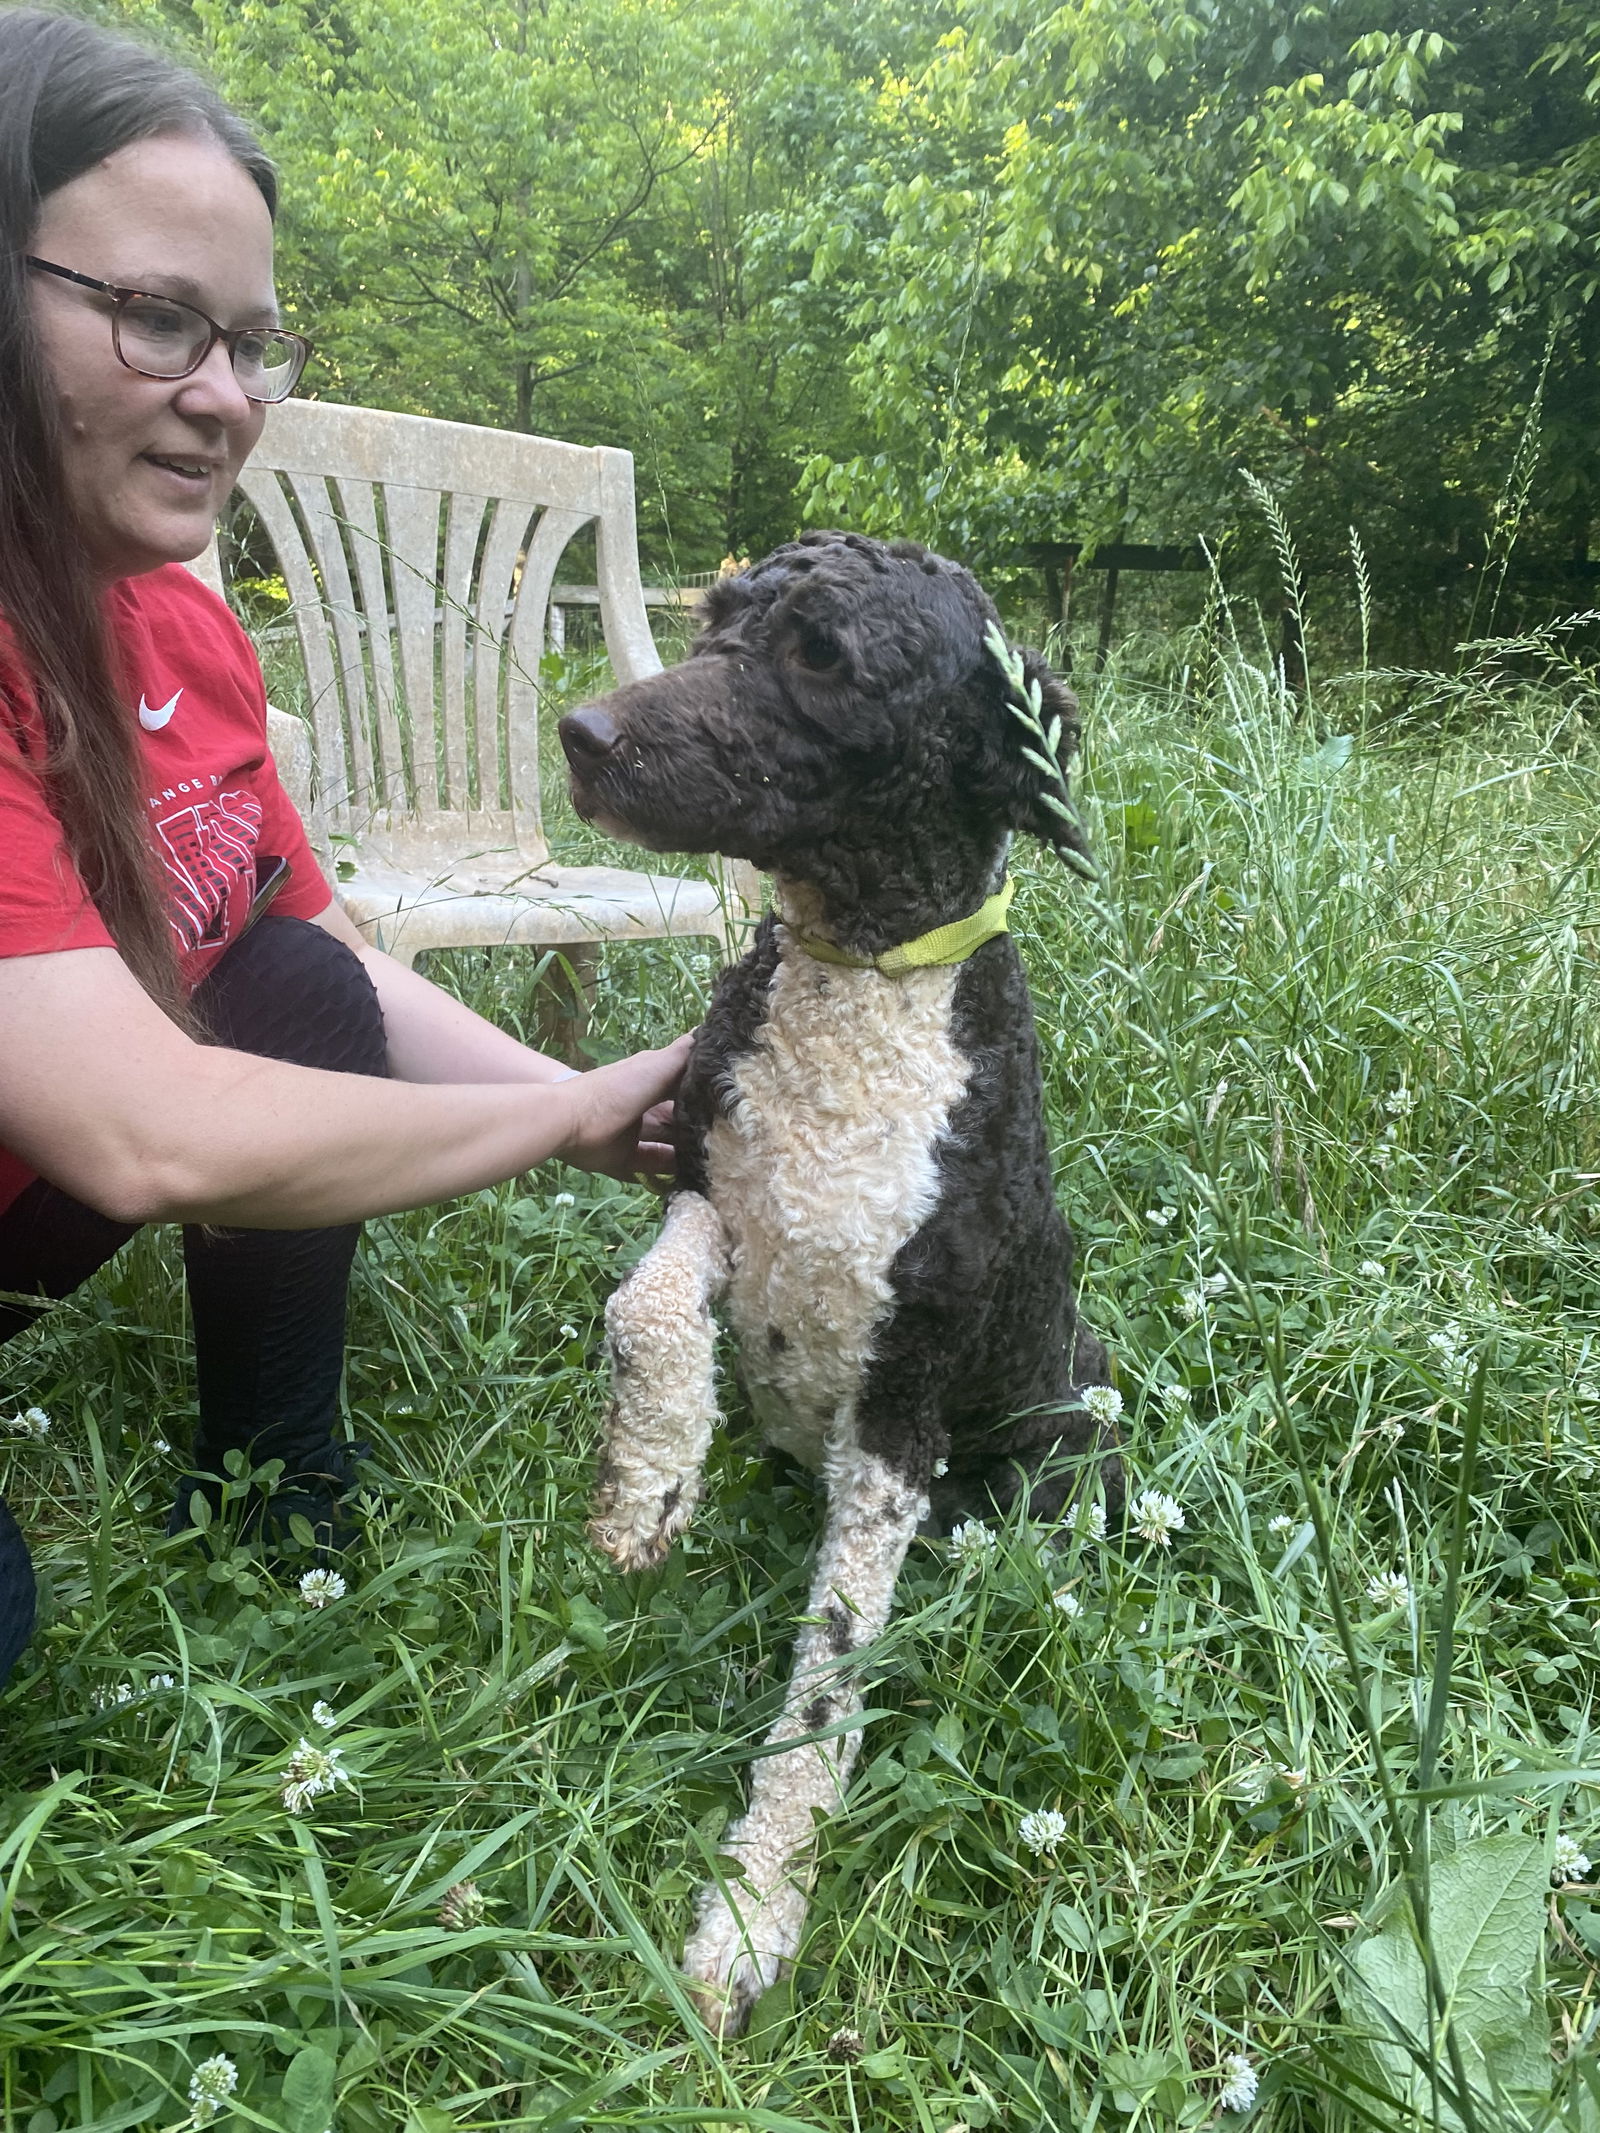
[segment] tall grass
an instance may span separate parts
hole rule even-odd
[[[1252,2124],[1277,2128],[1595,2126],[1595,1892],[1510,1893],[1500,1968],[1539,2044],[1516,2084],[1461,1952],[1462,1880],[1526,1835],[1546,1889],[1556,1835],[1596,1840],[1600,1385],[1593,739],[1582,672],[1522,684],[1523,653],[1481,657],[1458,677],[1334,677],[1300,705],[1218,615],[1185,641],[1127,650],[1089,706],[1081,804],[1107,874],[1102,894],[1022,851],[1015,923],[1036,990],[1062,1192],[1081,1236],[1086,1307],[1117,1353],[1135,1485],[1169,1492],[1185,1515],[1171,1547],[1074,1537],[1057,1553],[1016,1527],[971,1557],[919,1544],[869,1694],[872,1725],[847,1812],[830,1828],[803,1962],[725,2053],[689,2020],[668,1959],[779,1698],[818,1516],[811,1490],[731,1430],[690,1539],[656,1578],[610,1577],[583,1544],[601,1305],[654,1222],[643,1196],[566,1173],[371,1227],[358,1274],[349,1377],[350,1429],[375,1444],[369,1532],[321,1610],[242,1546],[206,1559],[156,1536],[194,1404],[176,1254],[154,1235],[0,1361],[0,1414],[45,1409],[49,1435],[5,1437],[4,1478],[51,1588],[43,1633],[0,1707],[0,2122],[8,2133],[184,2124],[193,2068],[219,2052],[237,2065],[237,2119],[300,2133],[487,2127],[1142,2128],[1246,2123],[1218,2109],[1231,2054],[1260,2075]],[[629,1045],[692,1020],[710,977],[693,943],[606,951],[599,1044]],[[510,954],[447,963],[449,981],[512,1021],[526,1013],[529,961]],[[280,1783],[299,1740],[336,1745],[351,1780],[289,1816]],[[1436,1992],[1408,2028],[1402,1966],[1420,1914]],[[1054,1848],[1029,1850],[1021,1818],[1043,1808],[1065,1819]]]

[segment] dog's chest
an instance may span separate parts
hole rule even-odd
[[[891,980],[818,962],[786,942],[771,983],[767,1014],[751,1050],[732,1063],[730,1112],[711,1126],[706,1153],[710,1194],[730,1242],[729,1317],[740,1346],[740,1373],[768,1437],[812,1467],[820,1466],[829,1429],[848,1428],[875,1330],[893,1305],[890,1270],[897,1253],[934,1210],[939,1193],[938,1147],[965,1087],[969,1067],[950,1034],[957,968],[916,971]]]

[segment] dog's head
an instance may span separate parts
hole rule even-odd
[[[1011,708],[1007,684],[984,640],[996,610],[967,570],[914,544],[822,531],[783,546],[756,566],[711,587],[700,635],[683,664],[575,711],[559,725],[578,811],[609,831],[656,850],[719,852],[801,880],[815,879],[846,853],[994,852],[1008,830],[1023,829],[1061,848],[1080,846],[1077,831],[1043,804],[1044,775],[1023,758],[1028,736]],[[1045,723],[1060,715],[1064,754],[1076,739],[1075,699],[1036,654],[1023,654],[1029,676],[1042,684]]]

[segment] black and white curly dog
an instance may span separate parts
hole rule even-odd
[[[624,1569],[657,1565],[690,1517],[717,1414],[713,1310],[719,1303],[739,1345],[739,1374],[768,1440],[823,1476],[827,1516],[784,1712],[756,1769],[748,1810],[726,1840],[729,1880],[705,1890],[683,1967],[708,2021],[731,2033],[796,1953],[805,1916],[816,1815],[838,1805],[859,1740],[853,1729],[806,1741],[859,1711],[859,1657],[884,1627],[906,1550],[919,1529],[1004,1510],[1025,1487],[1031,1516],[1053,1522],[1086,1479],[1118,1492],[1116,1458],[1079,1396],[1108,1377],[1105,1352],[1074,1307],[1072,1239],[1053,1195],[1030,993],[1004,918],[1007,848],[1018,829],[1064,847],[1075,833],[1046,807],[985,631],[996,611],[967,571],[912,544],[818,532],[713,587],[689,658],[569,715],[559,727],[579,812],[612,833],[655,850],[723,853],[771,872],[777,900],[742,961],[724,973],[694,1048],[677,1107],[679,1178],[658,1240],[607,1308],[614,1395],[591,1534]],[[1070,733],[1075,703],[1033,653],[1025,661]]]

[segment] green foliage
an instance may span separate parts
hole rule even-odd
[[[837,436],[844,389],[837,352],[797,284],[806,272],[779,232],[825,159],[841,148],[845,53],[859,37],[849,14],[776,0],[764,8],[690,9],[631,0],[496,0],[488,7],[433,0],[400,9],[360,0],[331,13],[304,0],[244,9],[215,0],[123,0],[126,15],[186,42],[260,125],[283,169],[280,275],[292,321],[315,335],[319,354],[307,388],[335,399],[627,446],[635,452],[646,557],[659,569],[713,567],[726,548],[764,547],[793,529],[796,451]],[[775,73],[776,53],[805,64]]]
[[[1505,1835],[1475,1839],[1432,1864],[1429,1921],[1446,1991],[1449,2019],[1463,2042],[1467,2077],[1479,2095],[1479,2108],[1490,2117],[1505,2097],[1513,2109],[1549,2099],[1551,2078],[1541,1977],[1546,1899],[1550,1878],[1546,1846],[1535,1836]],[[1348,2015],[1366,2035],[1352,2053],[1378,2087],[1421,2117],[1426,2113],[1444,2070],[1437,2017],[1432,2014],[1425,1970],[1402,1906],[1395,1905],[1383,1927],[1351,1952],[1353,1978],[1341,1994]],[[1458,2130],[1464,2121],[1443,2101],[1440,2124]]]
[[[1077,0],[1044,9],[1015,0],[703,0],[415,0],[417,4],[105,0],[117,12],[191,47],[262,127],[283,168],[282,278],[291,314],[320,344],[310,389],[337,398],[626,445],[636,452],[647,559],[659,571],[703,569],[789,536],[805,516],[930,538],[988,566],[1017,567],[1033,539],[1239,542],[1235,570],[1272,565],[1238,475],[1246,467],[1286,499],[1313,581],[1341,567],[1347,527],[1362,527],[1388,619],[1443,643],[1466,628],[1537,379],[1545,379],[1516,567],[1545,602],[1568,558],[1585,559],[1598,473],[1595,217],[1600,18],[1579,0],[1486,11],[1474,0],[1435,0],[1414,23],[1374,0],[1285,7],[1270,0]]]
[[[1399,31],[1381,6],[1208,5],[1206,0],[1079,0],[1049,11],[975,0],[917,72],[880,90],[878,151],[861,181],[851,237],[818,250],[816,266],[850,301],[853,378],[875,438],[855,459],[813,462],[811,507],[1002,557],[1019,537],[1215,539],[1241,523],[1241,463],[1288,495],[1312,571],[1327,571],[1350,523],[1362,525],[1389,596],[1427,611],[1482,551],[1548,330],[1559,321],[1541,468],[1539,541],[1547,557],[1583,551],[1595,483],[1593,115],[1583,78],[1600,43],[1555,0],[1496,16],[1441,0],[1418,29]]]

